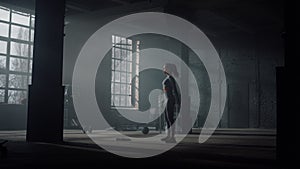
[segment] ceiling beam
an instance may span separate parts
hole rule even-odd
[[[85,12],[89,12],[91,11],[80,7],[68,4],[66,4],[66,8],[69,9],[71,9],[77,11],[87,13]]]
[[[254,34],[256,32],[247,25],[239,23],[232,18],[223,14],[220,14],[215,11],[210,11],[211,13],[215,15],[215,17],[219,17],[217,18],[225,21],[229,24],[238,29],[242,31],[250,34]]]
[[[129,5],[131,3],[124,0],[110,0],[113,2],[120,3],[118,4],[125,5]]]
[[[78,4],[74,2],[68,1],[66,1],[66,7],[67,9],[71,9],[77,11],[85,13],[89,12],[93,11],[92,10],[82,6],[81,4]]]

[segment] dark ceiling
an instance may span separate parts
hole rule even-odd
[[[239,32],[250,34],[254,34],[260,32],[280,32],[284,26],[284,21],[283,17],[284,10],[283,1],[259,0],[164,0],[163,6],[168,13],[173,13],[185,18],[206,29],[212,35],[217,35],[226,33]],[[66,0],[66,15],[68,16],[83,13],[87,13],[100,10],[123,7],[133,6],[138,3],[149,3],[149,7],[153,3],[162,2],[158,0]],[[0,2],[29,9],[34,10],[34,6],[35,0],[0,0]]]

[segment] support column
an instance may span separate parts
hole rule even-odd
[[[180,75],[181,79],[181,83],[182,88],[181,95],[181,110],[182,114],[181,118],[181,122],[180,126],[182,127],[182,132],[187,133],[193,132],[192,131],[192,129],[190,129],[188,124],[191,124],[192,122],[192,121],[190,113],[190,99],[188,85],[189,87],[189,76],[188,69],[187,71],[183,64],[184,63],[182,63]],[[187,47],[183,44],[182,43],[181,50],[181,58],[188,66],[189,62],[189,51]]]
[[[28,105],[27,135],[26,137],[27,141],[54,142],[63,142],[63,110],[64,88],[62,84],[63,47],[64,25],[65,0],[53,0],[49,1],[41,0],[36,0],[35,13],[36,18],[35,23],[35,29],[33,59],[33,63],[32,84],[29,88]]]

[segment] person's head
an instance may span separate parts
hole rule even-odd
[[[168,75],[172,75],[173,76],[178,77],[178,72],[175,64],[167,63],[164,65],[163,66],[163,72]]]

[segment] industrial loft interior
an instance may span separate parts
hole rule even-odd
[[[18,168],[39,169],[60,167],[67,168],[213,168],[243,169],[254,168],[260,169],[289,168],[290,163],[285,161],[291,160],[289,151],[293,144],[286,141],[289,122],[285,121],[288,117],[283,111],[283,81],[285,70],[285,37],[284,2],[267,0],[65,0],[0,0],[0,169]]]

